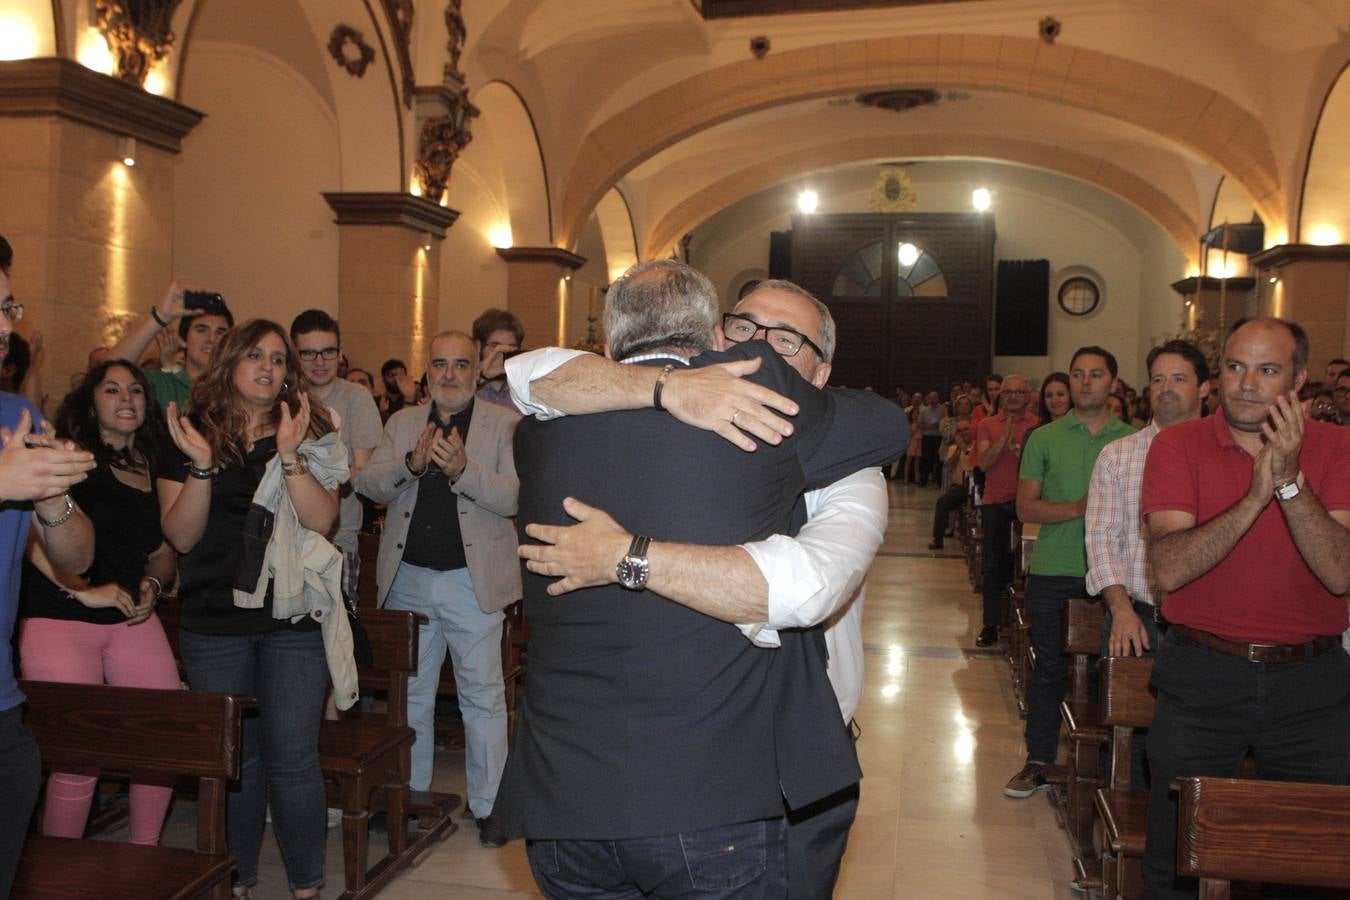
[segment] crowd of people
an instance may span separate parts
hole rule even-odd
[[[180,660],[190,689],[253,696],[258,713],[245,719],[240,783],[228,796],[227,833],[238,897],[255,887],[264,821],[271,821],[294,897],[315,897],[323,882],[327,813],[318,749],[321,722],[359,701],[349,609],[358,591],[357,532],[380,516],[376,603],[425,616],[408,697],[413,791],[431,788],[439,671],[450,658],[464,727],[467,806],[484,847],[523,837],[538,886],[548,897],[708,895],[823,897],[832,893],[860,797],[855,714],[862,694],[864,579],[888,522],[886,474],[940,487],[930,549],[942,548],[952,510],[978,503],[985,533],[983,618],[977,646],[996,644],[1011,564],[1007,531],[1014,520],[1041,525],[1026,590],[1037,662],[1029,703],[1026,764],[1003,791],[1018,799],[1042,790],[1059,748],[1059,703],[1064,691],[1061,607],[1066,598],[1100,596],[1109,609],[1105,653],[1158,653],[1159,712],[1137,778],[1154,791],[1147,863],[1151,890],[1173,892],[1175,814],[1166,787],[1176,774],[1228,774],[1254,746],[1263,776],[1350,782],[1350,659],[1341,648],[1350,550],[1350,430],[1350,363],[1332,361],[1324,391],[1307,387],[1307,338],[1296,324],[1268,318],[1239,323],[1228,337],[1217,374],[1194,345],[1172,340],[1148,354],[1149,387],[1139,395],[1121,381],[1112,352],[1088,345],[1037,383],[1018,373],[886,399],[870,391],[827,389],[838,336],[828,307],[791,281],[764,281],[724,314],[706,277],[676,260],[638,264],[608,289],[604,315],[608,357],[555,347],[520,353],[526,334],[510,311],[487,309],[468,331],[435,334],[419,379],[397,358],[372,373],[348,366],[338,322],[322,310],[305,310],[286,327],[260,318],[237,324],[222,297],[198,302],[175,285],[110,348],[100,348],[48,423],[32,368],[8,376],[40,402],[0,392],[0,565],[6,566],[1,625],[18,636],[0,657],[0,895],[6,894],[40,786],[37,751],[23,726],[14,663],[25,678],[178,690]],[[530,632],[530,680],[510,747],[501,653],[504,609],[522,598]],[[86,825],[96,773],[51,773],[40,820],[43,833],[78,838]],[[130,841],[157,844],[172,794],[162,783],[130,786]],[[12,250],[0,241],[0,348],[22,313],[9,286]],[[167,594],[178,604],[178,660],[155,609]],[[1285,665],[1268,673],[1247,669],[1240,653]],[[1270,690],[1282,698],[1279,709],[1259,706]]]

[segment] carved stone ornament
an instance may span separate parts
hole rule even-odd
[[[173,15],[181,0],[95,0],[95,10],[98,30],[103,34],[116,60],[118,78],[142,87],[151,68],[167,56],[174,44],[174,35],[171,27]]]
[[[468,101],[468,88],[463,88],[451,95],[449,112],[445,115],[427,119],[421,126],[418,158],[415,168],[422,196],[439,203],[447,187],[454,162],[472,140],[470,121],[479,115],[479,110]]]
[[[411,52],[411,40],[414,17],[414,0],[382,0],[382,5],[391,27],[394,53],[400,69],[404,103],[408,108],[412,106],[415,83]]]
[[[335,62],[346,70],[349,74],[358,78],[362,77],[370,64],[375,59],[376,51],[366,43],[361,32],[347,25],[339,24],[332,31],[327,47]]]
[[[467,29],[462,10],[462,0],[448,0],[444,15],[446,28],[448,33],[447,51],[450,60],[445,67],[445,77],[463,81],[463,74],[460,68],[460,62],[467,37]]]
[[[905,167],[897,165],[881,167],[877,181],[869,198],[869,210],[875,212],[904,212],[913,209],[917,204],[917,196],[911,180]]]

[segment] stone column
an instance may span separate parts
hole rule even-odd
[[[438,331],[440,242],[460,213],[419,196],[401,193],[324,193],[324,197],[334,211],[339,229],[339,315],[345,351],[352,365],[376,373],[387,358],[403,359],[414,379],[425,370],[426,341]]]
[[[508,264],[507,306],[522,320],[526,334],[526,347],[530,348],[554,345],[566,345],[570,318],[574,319],[579,315],[583,323],[586,315],[584,297],[578,310],[571,301],[570,275],[586,263],[585,258],[560,248],[546,246],[501,248],[496,251]]]
[[[28,337],[41,330],[47,352],[43,375],[52,410],[66,390],[73,374],[84,370],[89,349],[115,342],[129,320],[139,316],[162,295],[172,275],[173,225],[173,158],[202,113],[61,57],[0,62],[0,198],[5,236],[14,247],[13,292],[26,311],[16,330]]]
[[[1350,357],[1350,245],[1318,246],[1302,244],[1292,244],[1273,247],[1253,256],[1252,263],[1258,271],[1259,308],[1262,315],[1273,315],[1298,322],[1307,332],[1310,340],[1309,373],[1310,380],[1321,380],[1326,362],[1337,357]]]

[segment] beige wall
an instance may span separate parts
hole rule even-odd
[[[3,200],[5,234],[15,249],[12,291],[26,309],[17,331],[30,338],[35,330],[43,333],[47,350],[44,385],[52,410],[69,387],[71,376],[83,370],[89,349],[112,342],[128,319],[147,308],[162,292],[171,272],[173,204],[172,155],[141,143],[133,169],[120,163],[115,135],[56,118],[5,118],[0,126],[0,196]]]

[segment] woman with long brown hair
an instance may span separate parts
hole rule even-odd
[[[266,545],[270,524],[256,513],[252,500],[271,459],[279,456],[287,493],[302,527],[323,534],[331,528],[338,511],[336,492],[321,485],[298,450],[303,441],[329,433],[333,427],[323,403],[312,402],[304,387],[296,353],[281,326],[267,320],[253,320],[228,331],[214,350],[209,368],[193,385],[185,416],[170,403],[167,423],[174,447],[166,449],[158,480],[163,533],[179,553],[181,612],[180,650],[192,689],[255,696],[259,714],[244,721],[240,790],[229,795],[227,829],[229,851],[236,859],[235,895],[246,896],[257,878],[257,861],[267,799],[290,886],[296,898],[314,897],[323,878],[327,806],[318,753],[318,731],[330,678],[319,626],[309,617],[295,622],[274,618],[270,586],[260,608],[240,608],[235,602],[236,592],[254,593],[259,576],[257,541]]]

